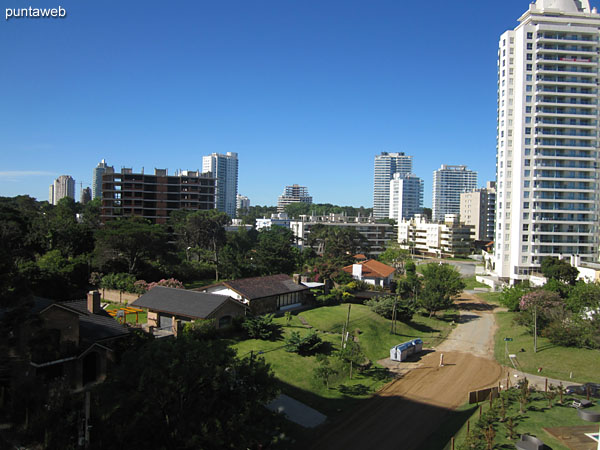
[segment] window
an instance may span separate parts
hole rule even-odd
[[[527,39],[531,39],[533,38],[533,34],[532,32],[528,32],[527,35]]]
[[[526,180],[525,182],[524,180],[524,187],[526,188],[530,187],[530,181]]]
[[[527,177],[531,176],[530,175],[530,170],[525,170],[524,172],[524,176]]]
[[[506,233],[508,234],[505,234],[505,240],[509,241],[510,239],[510,234]]]
[[[524,220],[528,220],[529,218],[529,213],[523,213],[523,218]]]
[[[521,260],[523,264],[526,264],[528,261],[528,257],[526,256],[522,256]]]
[[[527,85],[526,88],[526,92],[532,92],[532,85]]]
[[[532,50],[533,48],[533,44],[531,43],[527,43],[527,50]]]
[[[502,51],[502,56],[505,56],[506,54],[506,52],[504,48]]]
[[[533,70],[532,69],[532,64],[527,64],[526,66],[526,70],[529,71]]]
[[[531,133],[531,128],[527,127],[525,129],[525,134],[530,135]]]
[[[528,191],[524,191],[524,198],[529,198],[530,194],[530,192]]]
[[[530,145],[531,143],[531,138],[525,138],[525,145]]]
[[[530,166],[530,159],[525,159],[525,161],[524,165],[526,166]]]
[[[526,77],[526,81],[528,82],[532,81],[532,76],[531,74],[527,74]]]
[[[527,95],[526,98],[526,102],[529,103],[532,101],[532,97],[531,95]]]
[[[532,61],[532,54],[528,53],[526,56],[527,61]]]
[[[523,209],[529,209],[529,202],[524,202],[523,205]]]
[[[522,252],[528,252],[528,245],[522,245]]]
[[[525,233],[522,237],[522,242],[528,242],[528,235],[525,235]]]
[[[531,106],[526,106],[526,113],[531,113],[532,111]]]
[[[528,229],[529,225],[527,224],[523,224],[523,231],[528,231]]]

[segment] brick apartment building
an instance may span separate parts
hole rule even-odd
[[[167,169],[155,169],[154,174],[135,173],[129,168],[122,168],[120,172],[116,172],[110,166],[102,176],[102,205],[101,218],[103,222],[122,217],[136,216],[145,218],[153,223],[162,224],[166,223],[171,212],[175,210],[185,209],[192,210],[207,210],[215,208],[215,178],[211,172],[201,173],[197,171],[181,171],[169,176]]]

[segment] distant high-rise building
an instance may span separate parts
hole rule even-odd
[[[398,223],[405,219],[409,219],[413,218],[415,214],[421,214],[423,206],[423,180],[413,174],[402,175],[396,172],[390,182],[390,189],[389,218],[393,219]]]
[[[471,191],[477,187],[477,172],[469,170],[463,165],[442,165],[440,169],[434,171],[433,176],[433,198],[432,219],[435,223],[444,221],[447,214],[460,215],[460,193]]]
[[[61,198],[68,197],[75,199],[75,182],[73,178],[68,175],[60,175],[54,182],[50,187],[49,194],[49,202],[55,206]]]
[[[80,203],[85,204],[92,200],[92,192],[90,188],[91,187],[86,187],[81,190],[80,199]]]
[[[538,0],[529,4],[529,8],[519,19],[519,26],[500,35],[498,52],[497,183],[497,202],[494,269],[499,278],[513,282],[528,279],[531,273],[538,272],[544,258],[563,255],[577,255],[581,261],[598,261],[599,169],[599,99],[600,95],[598,43],[600,36],[600,16],[587,0]]]
[[[284,212],[285,208],[288,204],[301,202],[303,203],[312,204],[312,197],[309,195],[307,187],[301,186],[295,184],[290,186],[286,186],[282,195],[278,199],[277,212]]]
[[[250,206],[250,199],[246,196],[240,195],[238,194],[236,198],[236,210],[248,210]]]
[[[102,175],[107,171],[105,170],[109,167],[106,163],[103,158],[100,163],[95,167],[93,171],[92,190],[92,199],[101,197],[102,193]]]
[[[465,224],[474,226],[474,240],[491,241],[494,239],[496,193],[496,182],[490,181],[485,188],[475,189],[471,191],[460,194],[460,221]]]
[[[390,194],[390,183],[395,173],[402,175],[406,175],[412,172],[412,156],[405,155],[403,152],[395,153],[382,152],[381,154],[375,156],[374,169],[374,179],[373,216],[376,218],[389,218]]]
[[[203,157],[202,172],[211,172],[216,180],[216,209],[226,213],[232,218],[236,217],[237,196],[238,188],[238,154],[233,152],[227,152],[225,155],[216,153]]]
[[[122,168],[119,173],[115,173],[113,167],[108,167],[103,177],[101,218],[103,222],[118,218],[135,216],[144,218],[154,223],[165,224],[170,214],[176,210],[205,210],[214,209],[215,201],[215,180],[211,173],[201,173],[197,171],[182,171],[170,176],[166,169],[155,169],[154,174],[134,173],[131,168]]]

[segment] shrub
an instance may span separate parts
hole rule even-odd
[[[302,338],[298,332],[292,332],[286,341],[286,351],[297,353],[302,356],[308,356],[319,352],[324,344],[320,336],[314,331],[312,331]]]
[[[392,319],[392,316],[394,308],[394,304],[396,304],[396,319],[402,322],[410,322],[415,313],[415,309],[409,301],[393,296],[384,296],[366,301],[365,305],[369,306],[372,311],[379,315],[388,319]]]
[[[278,325],[273,323],[273,313],[261,316],[247,316],[242,324],[242,326],[249,338],[256,339],[262,339],[264,340],[272,338],[280,329]]]
[[[135,292],[135,288],[134,285],[136,281],[135,276],[127,273],[111,273],[103,276],[100,282],[100,287],[106,289],[113,289],[128,292]]]

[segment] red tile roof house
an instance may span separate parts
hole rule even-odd
[[[252,314],[256,315],[286,310],[300,307],[307,302],[310,288],[289,276],[284,274],[247,278],[222,282],[212,285],[196,289],[203,292],[220,295],[229,296],[248,305]]]
[[[396,269],[380,262],[375,260],[370,259],[365,261],[361,261],[343,268],[344,271],[352,275],[354,279],[363,281],[376,286],[388,287],[393,280],[394,274]]]
[[[120,324],[101,308],[99,291],[88,292],[87,300],[56,302],[41,298],[35,298],[30,311],[30,318],[22,322],[19,327],[14,351],[16,355],[28,355],[24,358],[19,358],[19,367],[15,367],[15,373],[38,379],[49,380],[64,376],[73,389],[79,389],[89,384],[103,381],[114,359],[112,345],[116,340],[129,336],[129,328]]]
[[[176,335],[184,324],[200,319],[215,319],[215,328],[223,328],[231,325],[233,317],[245,315],[248,307],[241,302],[228,296],[210,294],[189,290],[156,286],[133,302],[132,306],[148,309],[148,326],[160,330],[155,335]]]

